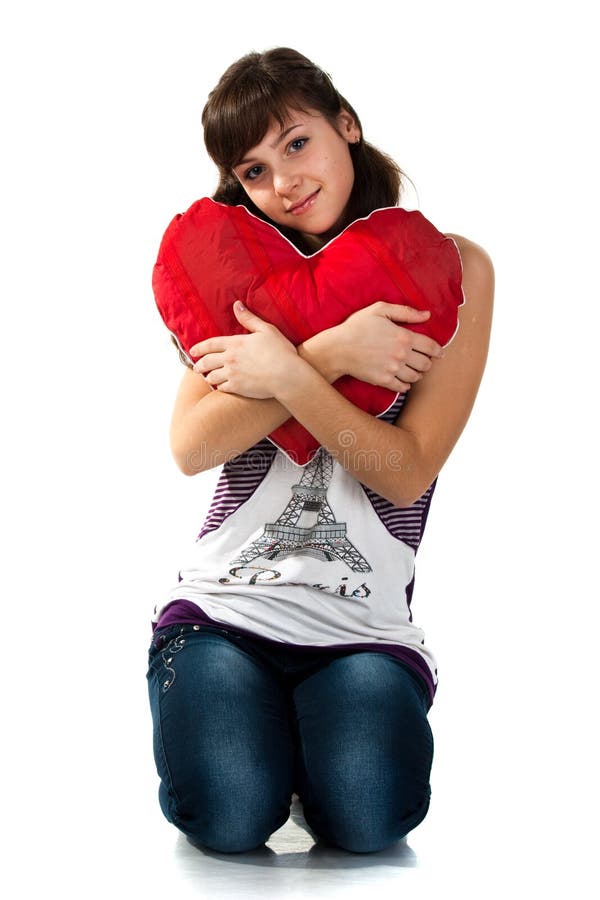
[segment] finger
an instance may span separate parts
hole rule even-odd
[[[189,351],[190,356],[200,356],[212,352],[221,352],[226,349],[225,340],[226,336],[220,336],[218,337],[211,337],[192,346]]]
[[[430,310],[420,310],[406,305],[385,303],[386,313],[393,321],[406,322],[420,322],[425,321],[430,317]]]
[[[415,333],[412,343],[412,350],[424,354],[429,357],[441,358],[444,355],[442,346],[437,342],[431,338],[425,335]]]
[[[411,384],[401,380],[401,379],[396,376],[394,385],[392,389],[400,393],[405,393],[410,390]]]
[[[430,357],[427,355],[411,349],[403,363],[420,373],[427,373],[432,367],[433,363]]]
[[[210,371],[204,378],[212,385],[218,386],[222,384],[227,381],[227,375],[224,368],[221,368]]]
[[[221,368],[224,364],[222,354],[212,353],[205,353],[193,366],[194,371],[202,373],[209,372],[214,369]]]
[[[261,331],[268,330],[272,326],[246,307],[239,301],[236,300],[233,305],[234,312],[240,323],[249,331]]]
[[[194,357],[202,355],[207,352],[207,346],[210,342],[210,339],[198,343],[192,346],[189,351],[190,356]]]
[[[422,379],[423,374],[405,363],[397,370],[396,377],[402,381],[408,383],[414,383]]]

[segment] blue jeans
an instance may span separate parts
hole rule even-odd
[[[289,819],[292,794],[297,793],[302,803],[305,819],[315,838],[351,852],[375,852],[396,843],[423,820],[431,803],[429,778],[433,757],[433,738],[427,717],[429,698],[423,681],[398,659],[381,652],[314,649],[302,652],[275,647],[225,628],[186,624],[156,629],[149,651],[148,688],[154,727],[154,756],[160,780],[159,803],[166,818],[197,844],[221,852],[242,852],[259,847]]]

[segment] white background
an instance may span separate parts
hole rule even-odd
[[[229,63],[249,50],[292,45],[325,68],[362,118],[365,136],[394,157],[419,189],[415,205],[442,231],[461,233],[485,247],[495,264],[497,292],[489,362],[471,420],[440,478],[418,560],[413,612],[439,662],[440,685],[429,717],[436,740],[430,815],[408,839],[419,860],[414,868],[354,856],[347,869],[298,870],[312,894],[376,890],[409,896],[527,896],[531,891],[592,897],[597,826],[597,549],[596,415],[598,145],[594,145],[598,75],[590,2],[466,2],[332,4],[272,2],[204,5],[197,2],[57,2],[23,2],[0,22],[3,95],[2,198],[3,416],[3,809],[12,839],[4,847],[18,874],[17,896],[54,886],[65,896],[209,896],[200,854],[190,857],[158,808],[145,677],[151,609],[175,581],[182,550],[198,533],[219,470],[189,480],[178,471],[168,449],[168,423],[182,368],[153,302],[150,279],[159,241],[172,216],[215,188],[216,171],[204,152],[200,116],[207,95]],[[266,868],[262,892],[292,896],[292,880],[273,883]],[[224,884],[234,864],[218,862]]]

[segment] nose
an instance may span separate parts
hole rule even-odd
[[[300,182],[300,178],[297,173],[284,170],[273,173],[273,184],[275,193],[282,196],[288,195],[298,188]]]

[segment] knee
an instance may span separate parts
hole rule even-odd
[[[241,809],[229,815],[223,810],[216,809],[207,814],[185,815],[179,817],[175,824],[188,838],[192,844],[220,853],[240,853],[250,851],[262,846],[281,825],[275,818],[264,814],[260,817],[253,816],[251,811],[244,814]]]
[[[161,806],[167,819],[186,835],[192,845],[223,853],[241,853],[256,849],[265,843],[289,818],[291,796],[286,805],[282,800],[268,799],[264,793],[254,801],[247,793],[243,796],[238,792],[222,791],[218,794],[212,794],[210,802],[197,796],[188,798],[183,802],[170,797],[168,805],[161,801]]]
[[[344,799],[338,796],[333,803],[331,796],[326,807],[309,806],[305,805],[304,810],[307,823],[317,836],[339,848],[353,853],[372,853],[387,849],[402,839],[422,822],[428,811],[430,803],[430,790],[428,789],[424,797],[415,798],[410,802],[389,805],[371,800],[365,796],[359,799],[356,793]]]
[[[384,819],[374,817],[364,829],[356,819],[351,828],[347,827],[339,833],[340,840],[339,845],[350,852],[361,853],[371,853],[387,849],[406,837],[425,817],[428,811],[431,797],[427,795],[417,807],[409,810],[403,810]]]
[[[254,823],[235,823],[227,821],[222,821],[200,826],[196,826],[191,829],[179,825],[180,830],[184,831],[188,839],[194,846],[220,853],[242,853],[257,849],[265,844],[272,832],[268,829],[262,829]]]

